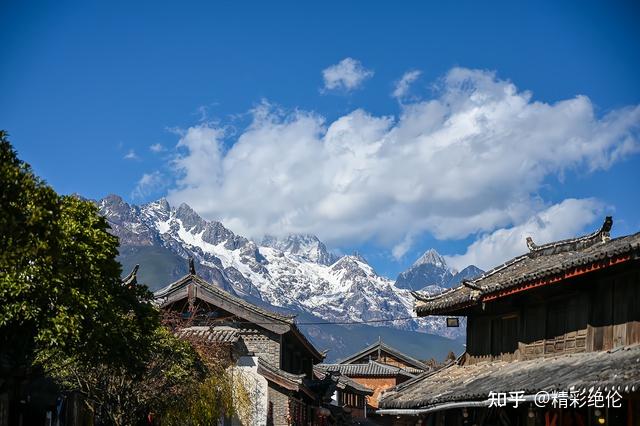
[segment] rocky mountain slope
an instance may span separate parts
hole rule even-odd
[[[430,249],[423,254],[410,268],[398,275],[395,284],[398,288],[413,290],[423,290],[432,292],[442,288],[449,288],[458,285],[462,280],[474,278],[485,272],[473,265],[468,266],[460,271],[448,266],[444,258],[435,249]]]
[[[371,320],[407,318],[412,316],[413,299],[409,289],[428,287],[429,291],[436,291],[453,280],[457,273],[447,267],[443,258],[434,251],[429,251],[416,262],[399,283],[377,275],[373,268],[360,256],[350,255],[339,257],[329,251],[317,237],[310,235],[293,235],[283,238],[268,236],[258,243],[233,233],[220,222],[204,220],[186,204],[174,208],[164,199],[140,206],[130,205],[117,196],[111,195],[97,202],[101,212],[108,220],[115,235],[120,238],[120,260],[126,270],[136,263],[141,263],[140,280],[156,290],[186,273],[187,265],[185,259],[192,256],[196,261],[198,273],[206,279],[241,297],[273,307],[311,316],[320,320],[342,323]],[[416,331],[454,338],[461,336],[463,330],[447,328],[441,318],[427,318],[372,323],[371,326],[383,326],[408,331]]]

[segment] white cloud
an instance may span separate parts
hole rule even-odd
[[[162,144],[158,143],[157,143],[149,146],[150,151],[154,152],[155,153],[160,153],[166,150],[166,149]]]
[[[221,146],[224,133],[222,129],[211,127],[207,123],[189,128],[182,136],[177,146],[186,151],[185,155],[178,156],[173,162],[174,169],[181,172],[177,182],[182,190],[194,189],[198,191],[214,191],[221,184],[220,175],[222,168],[222,151]]]
[[[358,60],[349,57],[344,59],[337,64],[330,66],[322,71],[325,90],[343,90],[348,92],[357,88],[368,78],[373,76],[374,72],[364,68]]]
[[[392,247],[391,252],[392,256],[397,260],[400,260],[410,249],[413,244],[414,236],[409,232],[404,238],[404,239]]]
[[[131,195],[132,199],[141,199],[165,189],[167,185],[167,180],[160,171],[155,171],[151,173],[145,173],[138,181]]]
[[[421,71],[417,70],[413,70],[405,73],[400,80],[396,82],[395,88],[392,94],[393,97],[400,100],[407,96],[411,85],[413,83],[420,77]]]
[[[636,106],[615,110],[598,117],[588,97],[580,96],[551,104],[532,100],[532,95],[486,71],[454,68],[442,80],[439,94],[433,99],[405,104],[399,117],[375,116],[359,109],[330,122],[314,113],[297,110],[286,114],[264,103],[252,111],[253,123],[231,139],[221,126],[204,123],[182,132],[179,146],[182,152],[172,165],[179,174],[178,185],[168,192],[171,202],[186,202],[206,217],[218,219],[243,235],[259,237],[265,233],[278,235],[289,232],[314,233],[334,246],[372,240],[391,248],[396,246],[395,255],[400,256],[410,248],[412,239],[427,231],[439,239],[454,239],[524,223],[534,214],[547,208],[548,204],[537,195],[547,180],[573,170],[583,173],[608,167],[619,159],[639,150],[640,107]]]
[[[550,242],[573,237],[579,235],[585,231],[585,227],[602,217],[603,205],[594,199],[567,199],[534,215],[523,223],[513,227],[500,229],[483,236],[470,245],[464,254],[446,257],[447,263],[460,269],[472,264],[486,270],[501,264],[510,259],[527,252],[526,237],[532,237],[535,243],[539,245]]]
[[[139,158],[133,149],[130,149],[124,156],[123,158],[127,160],[138,160]]]

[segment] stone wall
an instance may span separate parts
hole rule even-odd
[[[288,420],[289,410],[289,397],[284,393],[285,391],[275,387],[276,386],[269,386],[268,391],[268,398],[269,402],[273,404],[273,426],[288,426],[289,424]]]
[[[273,366],[279,368],[280,368],[280,336],[265,330],[250,330],[242,332],[242,339],[248,351],[249,352],[263,359]]]

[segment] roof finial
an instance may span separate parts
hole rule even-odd
[[[139,268],[139,264],[136,264],[131,272],[122,280],[123,284],[128,285],[136,285],[137,283],[137,272]]]
[[[195,269],[194,259],[191,257],[189,257],[189,272],[191,275],[195,275],[196,274]]]
[[[529,250],[533,252],[534,251],[536,250],[538,246],[534,243],[533,239],[529,236],[530,237],[526,237],[526,243]]]
[[[612,229],[613,221],[612,216],[606,216],[605,220],[600,230],[600,234],[603,242],[606,242],[610,240],[610,230]]]

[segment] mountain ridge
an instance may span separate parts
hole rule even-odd
[[[279,238],[266,235],[259,243],[234,233],[218,221],[206,221],[185,203],[173,208],[165,198],[138,206],[128,204],[118,195],[110,195],[96,202],[101,212],[112,227],[112,232],[120,238],[120,260],[124,267],[141,262],[141,283],[146,278],[145,261],[162,271],[148,273],[150,289],[156,289],[186,274],[186,258],[194,257],[199,274],[205,279],[238,296],[252,299],[276,309],[286,309],[331,323],[345,323],[387,320],[370,325],[455,338],[462,336],[462,329],[448,329],[440,318],[396,319],[413,317],[413,299],[409,289],[397,287],[395,282],[377,274],[364,258],[356,254],[339,256],[329,251],[317,237],[312,235],[291,235]],[[316,340],[331,341],[331,336],[316,333]],[[437,260],[434,250],[430,255]]]
[[[398,274],[395,283],[396,287],[414,291],[419,290],[425,290],[431,293],[438,288],[450,288],[455,286],[464,280],[472,279],[482,274],[484,271],[474,265],[469,265],[460,271],[447,265],[445,258],[432,248],[426,251],[406,270]]]

